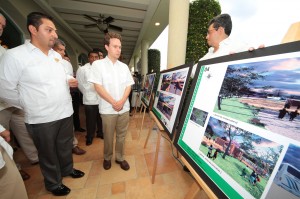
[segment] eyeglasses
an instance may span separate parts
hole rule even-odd
[[[207,34],[211,34],[213,31],[213,30],[217,31],[219,29],[217,28],[211,28],[213,29],[208,29],[207,32]]]

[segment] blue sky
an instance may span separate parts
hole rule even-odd
[[[300,15],[299,8],[300,0],[227,0],[219,0],[221,7],[222,13],[227,13],[231,15],[233,23],[233,28],[231,36],[234,39],[249,43],[256,48],[261,44],[265,44],[266,46],[270,46],[280,44],[283,38],[291,25],[296,22],[300,22]],[[151,49],[158,49],[161,53],[161,69],[166,69],[167,61],[168,35],[168,28],[167,28],[156,41],[152,44]]]
[[[283,91],[287,95],[295,95],[300,96],[300,78],[299,80],[300,72],[300,58],[283,59],[274,60],[244,64],[234,65],[234,67],[248,67],[250,66],[254,68],[256,73],[261,73],[266,75],[264,80],[259,80],[252,82],[255,84],[251,87],[273,86],[272,91],[279,90]]]

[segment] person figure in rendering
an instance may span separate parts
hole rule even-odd
[[[70,190],[67,186],[63,185],[62,180],[63,176],[70,176],[73,178],[79,178],[84,176],[84,172],[73,168],[72,148],[73,134],[73,121],[72,116],[73,112],[71,98],[69,91],[69,86],[73,87],[77,87],[77,81],[73,79],[68,80],[61,63],[62,57],[56,52],[52,48],[58,36],[56,32],[57,30],[51,17],[45,14],[37,12],[32,12],[27,17],[27,28],[30,34],[30,40],[24,44],[9,50],[0,58],[0,97],[5,101],[13,106],[22,108],[25,113],[25,120],[26,128],[31,135],[38,151],[39,163],[44,179],[46,190],[50,191],[54,195],[60,196],[69,194]]]
[[[289,116],[289,111],[288,113],[287,108],[291,107],[290,106],[289,104],[286,104],[283,109],[279,110],[279,114],[278,117],[279,119],[283,119],[287,113]]]
[[[208,150],[207,157],[211,158],[212,156],[211,157],[212,153],[213,147],[211,144],[208,148]]]
[[[212,157],[213,161],[214,160],[216,159],[218,154],[218,150],[216,149]]]
[[[298,112],[300,108],[300,105],[299,105],[296,110],[290,113],[290,117],[289,121],[293,121],[299,114],[299,112]]]
[[[76,76],[78,81],[78,86],[79,90],[83,93],[83,103],[85,107],[86,123],[87,132],[86,139],[86,145],[91,145],[96,131],[96,125],[97,127],[97,137],[103,139],[102,120],[99,113],[99,108],[100,98],[95,89],[93,84],[87,81],[94,61],[99,60],[99,53],[96,51],[92,51],[88,53],[88,58],[89,62],[83,66],[78,69],[77,72]]]
[[[113,155],[114,133],[116,130],[115,157],[115,161],[124,170],[129,170],[130,168],[129,164],[124,158],[124,149],[125,139],[129,122],[129,110],[130,110],[128,97],[131,91],[131,87],[134,83],[132,76],[127,65],[118,60],[121,54],[121,44],[122,40],[121,35],[113,32],[108,32],[104,38],[104,44],[107,51],[107,56],[101,60],[94,61],[88,81],[94,83],[95,88],[100,97],[99,109],[103,123],[104,143],[104,157],[103,166],[105,170],[111,169],[111,160]]]

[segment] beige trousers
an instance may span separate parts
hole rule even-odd
[[[125,113],[119,115],[117,114],[101,114],[102,122],[103,126],[104,144],[104,159],[107,160],[111,160],[113,155],[114,131],[115,132],[116,132],[115,155],[115,159],[119,161],[123,161],[124,159],[123,154],[124,156],[124,151],[125,139],[129,122],[129,112],[125,112]]]
[[[24,183],[22,178],[14,162],[8,155],[4,149],[0,146],[0,150],[4,160],[6,164],[5,164],[3,168],[0,169],[0,192],[1,198],[6,199],[28,199],[28,197]]]

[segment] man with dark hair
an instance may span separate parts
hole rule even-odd
[[[69,91],[69,86],[73,87],[77,87],[77,80],[71,79],[68,80],[61,63],[62,57],[56,52],[52,48],[57,38],[56,28],[51,17],[42,13],[34,12],[27,15],[27,28],[30,34],[31,40],[22,45],[7,51],[0,60],[0,97],[10,104],[16,107],[21,107],[25,113],[25,123],[28,131],[31,135],[38,152],[40,166],[44,179],[46,189],[54,194],[59,196],[66,195],[70,192],[69,188],[62,184],[62,177],[67,176],[78,178],[85,176],[83,172],[73,168],[72,148],[73,134],[73,124],[72,115],[73,111]]]
[[[93,48],[93,50],[92,51],[100,53],[99,54],[99,59],[103,59],[104,57],[103,51],[99,48]]]
[[[204,60],[217,57],[231,54],[249,50],[251,47],[245,43],[233,41],[229,36],[230,36],[232,28],[232,23],[230,15],[226,14],[220,14],[212,19],[209,23],[208,26],[207,37],[206,35],[207,42],[210,47],[207,54],[199,60]]]
[[[80,127],[79,111],[80,105],[80,93],[77,87],[73,87],[72,89],[71,87],[72,106],[74,111],[73,116],[73,122],[75,130],[75,131],[84,132],[85,130]],[[61,55],[63,59],[61,61],[63,65],[65,72],[67,76],[67,79],[74,79],[73,74],[73,68],[70,62],[66,60],[65,53],[66,48],[66,44],[61,40],[57,39],[54,44],[53,49]],[[87,152],[78,146],[78,141],[74,133],[73,146],[72,153],[73,153],[77,155],[82,155],[86,153]]]
[[[97,51],[92,51],[88,53],[88,57],[89,63],[86,64],[78,69],[77,72],[76,77],[78,81],[78,86],[79,90],[83,93],[83,103],[85,107],[86,123],[87,132],[86,139],[86,145],[91,145],[93,141],[94,135],[95,137],[96,125],[97,127],[97,137],[103,139],[102,121],[99,112],[99,108],[100,98],[95,89],[93,84],[87,81],[91,70],[92,64],[94,61],[99,60],[99,55]]]
[[[93,83],[97,92],[101,97],[100,99],[99,110],[101,114],[103,124],[104,142],[104,157],[103,166],[105,170],[111,169],[111,161],[113,154],[114,133],[116,130],[115,157],[116,163],[120,165],[123,170],[128,170],[130,167],[128,163],[124,158],[124,149],[125,139],[129,122],[129,104],[128,97],[131,90],[131,85],[134,84],[131,74],[127,65],[118,60],[121,54],[121,35],[109,31],[105,36],[104,41],[105,48],[107,51],[107,56],[101,60],[94,61],[88,81]]]

